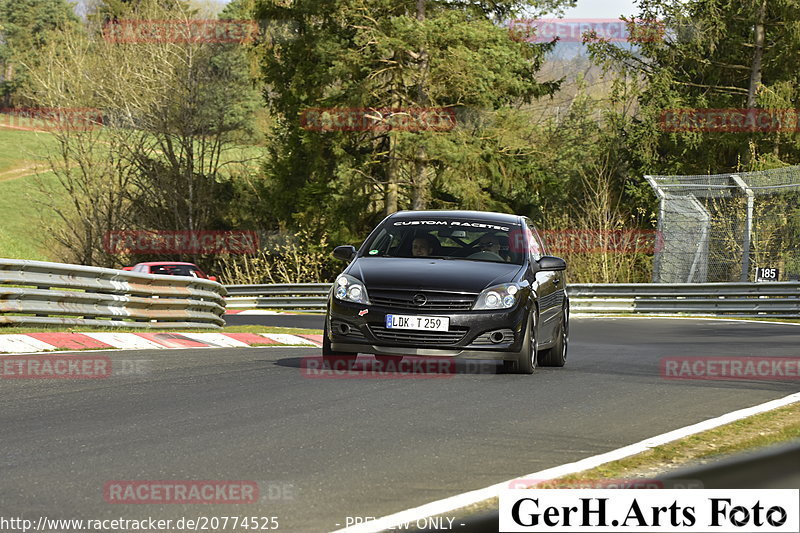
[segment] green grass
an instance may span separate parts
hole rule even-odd
[[[49,187],[56,183],[55,175],[50,172],[45,172],[49,167],[46,157],[59,149],[55,138],[52,134],[4,128],[0,127],[0,145],[11,148],[0,151],[0,242],[0,257],[7,258],[43,260],[55,260],[43,237],[45,232],[42,226],[42,220],[55,220],[55,214],[46,212],[35,202],[43,197],[38,185],[39,181]],[[38,178],[34,173],[37,168],[42,173]],[[16,173],[14,169],[27,169]]]
[[[46,244],[44,222],[58,222],[56,214],[36,203],[36,198],[42,196],[38,186],[40,181],[49,186],[57,185],[57,179],[52,172],[46,172],[50,168],[46,157],[57,153],[58,145],[56,138],[50,133],[19,130],[0,127],[0,146],[11,148],[0,151],[0,258],[7,258],[52,261],[60,260],[57,254]],[[263,147],[242,145],[233,147],[221,154],[222,161],[250,160],[243,164],[255,168],[255,160],[263,155]],[[63,190],[56,186],[51,194],[54,200],[65,205],[69,200]],[[235,173],[241,165],[237,163],[223,167],[222,174]],[[35,167],[42,173],[39,177],[32,175]],[[101,144],[96,147],[102,151],[105,144]],[[103,153],[98,153],[98,157],[103,157]]]
[[[760,321],[775,322],[796,323],[800,323],[800,319],[779,318],[759,317],[746,318],[740,317],[731,317],[730,320],[741,320]],[[719,316],[714,318],[720,318]]]
[[[575,487],[577,482],[584,484],[593,482],[652,479],[675,469],[689,467],[788,442],[800,440],[800,401],[784,407],[749,417],[741,420],[655,447],[648,451],[594,468],[538,484],[532,487],[536,489]],[[498,508],[498,498],[491,498],[465,508],[460,514],[479,513]]]
[[[46,156],[57,149],[57,142],[52,134],[17,130],[0,127],[0,146],[9,147],[0,152],[0,181],[3,180],[3,173],[16,168],[37,164],[41,166],[47,166]]]
[[[593,469],[565,477],[564,479],[616,479],[658,475],[659,473],[679,467],[691,465],[786,442],[800,439],[800,403],[795,403],[788,406],[749,417],[723,426],[656,447],[648,451],[631,457],[605,464]]]
[[[51,261],[55,259],[45,240],[46,233],[43,227],[43,220],[56,221],[57,217],[54,212],[45,210],[36,203],[36,199],[42,199],[43,195],[38,186],[40,181],[46,186],[51,187],[56,184],[56,176],[49,172],[36,176],[28,176],[4,181],[0,181],[0,216],[3,220],[0,224],[0,257],[7,258]]]

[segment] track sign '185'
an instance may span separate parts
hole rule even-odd
[[[756,270],[756,282],[779,281],[779,269],[771,267],[758,267]]]

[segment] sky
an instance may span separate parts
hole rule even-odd
[[[630,16],[636,13],[633,2],[633,0],[578,0],[576,7],[565,11],[565,18],[595,18],[618,19],[620,15]]]

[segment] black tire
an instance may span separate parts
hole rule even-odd
[[[517,355],[516,361],[504,361],[504,368],[506,372],[521,374],[533,374],[537,365],[536,330],[536,315],[534,308],[529,316],[521,351]]]
[[[357,353],[332,351],[331,342],[329,336],[330,332],[327,317],[326,319],[323,334],[323,338],[322,353],[323,361],[327,367],[336,370],[347,370],[351,368],[355,362],[357,357]]]
[[[539,362],[541,366],[552,367],[563,367],[566,363],[568,347],[569,333],[569,311],[566,306],[562,312],[562,319],[559,326],[558,339],[553,347],[546,350],[541,351],[539,355]]]

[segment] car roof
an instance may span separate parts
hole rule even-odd
[[[165,261],[167,262],[145,262],[139,263],[134,266],[142,265],[155,266],[178,265],[186,265],[196,267],[198,266],[192,263],[184,262]]]
[[[511,214],[481,211],[455,210],[436,210],[414,211],[398,211],[390,216],[391,219],[412,219],[431,218],[435,219],[448,218],[466,218],[477,221],[496,222],[520,224],[520,216]]]

